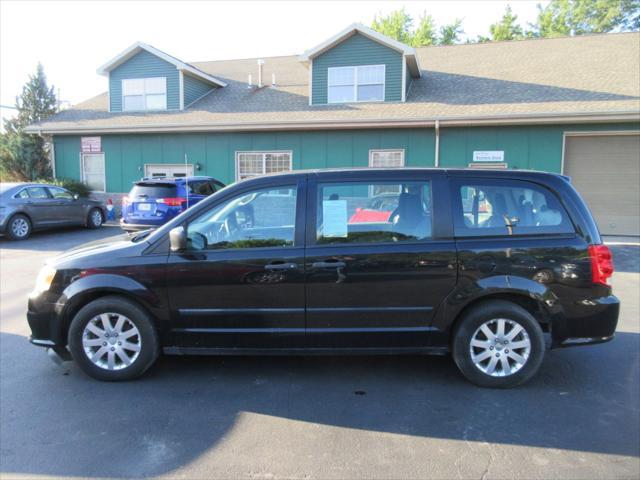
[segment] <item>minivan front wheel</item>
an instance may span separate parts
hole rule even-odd
[[[155,361],[159,352],[157,333],[149,316],[140,306],[124,298],[113,296],[101,298],[89,303],[76,314],[69,329],[68,338],[69,349],[74,359],[85,373],[94,378],[107,381],[128,380],[141,376]]]
[[[498,300],[483,303],[467,312],[456,329],[453,344],[453,354],[455,362],[468,380],[482,387],[505,388],[512,387],[526,382],[536,374],[543,360],[545,349],[544,335],[540,326],[534,317],[522,307],[510,302]]]

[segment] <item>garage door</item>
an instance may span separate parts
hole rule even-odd
[[[587,202],[598,224],[601,233],[607,235],[640,235],[640,135],[623,135],[566,136],[564,173],[570,176],[573,184]]]

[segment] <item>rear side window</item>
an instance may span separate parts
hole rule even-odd
[[[567,213],[557,197],[548,189],[529,182],[513,180],[507,181],[483,180],[479,182],[456,181],[454,189],[454,205],[458,203],[457,214],[454,214],[455,232],[456,236],[501,236],[558,233],[571,233],[575,231]]]
[[[189,182],[188,185],[189,191],[191,194],[207,196],[213,194],[216,190],[213,189],[211,183],[206,180],[199,180],[197,181]]]
[[[319,184],[316,220],[316,240],[318,244],[363,243],[382,243],[424,240],[432,236],[431,190],[429,181],[417,182],[359,182]]]
[[[133,199],[140,197],[147,198],[173,198],[177,196],[177,190],[175,184],[158,184],[150,183],[146,184],[142,183],[135,185],[128,196]]]

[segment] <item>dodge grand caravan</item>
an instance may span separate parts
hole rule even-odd
[[[86,245],[60,255],[44,266],[29,299],[28,312],[32,343],[47,347],[54,358],[74,359],[85,373],[100,380],[128,380],[143,374],[161,354],[356,354],[450,354],[462,373],[477,386],[508,387],[526,382],[538,371],[546,349],[611,341],[617,324],[619,303],[607,282],[613,271],[612,259],[585,204],[566,177],[538,172],[425,169],[355,169],[299,172],[254,178],[224,188],[154,231]]]

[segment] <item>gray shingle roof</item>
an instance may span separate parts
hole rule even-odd
[[[256,59],[201,62],[192,62],[193,66],[228,83],[227,87],[217,89],[183,111],[147,113],[108,113],[107,92],[58,114],[32,128],[48,132],[70,131],[197,130],[230,130],[272,128],[319,128],[337,125],[343,126],[428,124],[433,121],[471,123],[487,120],[508,123],[515,121],[528,122],[559,117],[602,117],[640,119],[640,32],[575,37],[418,48],[417,53],[422,69],[422,78],[413,81],[405,103],[374,103],[310,106],[308,101],[309,73],[297,56],[271,57],[265,59],[264,78],[270,84],[272,72],[276,74],[277,88],[247,89],[247,74],[257,78]]]

